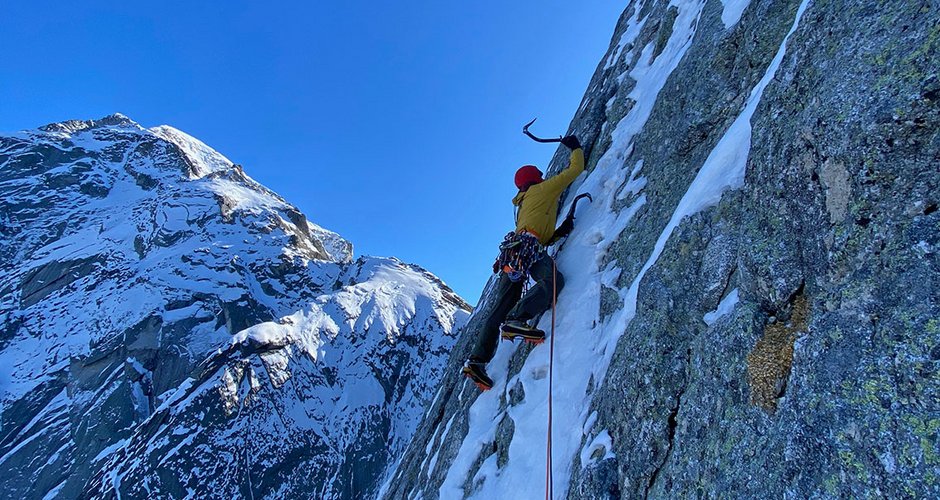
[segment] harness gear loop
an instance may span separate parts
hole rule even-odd
[[[531,266],[545,254],[545,249],[541,244],[537,235],[529,231],[519,232],[508,232],[500,246],[500,253],[494,265],[494,272],[504,271],[512,282],[527,281]]]

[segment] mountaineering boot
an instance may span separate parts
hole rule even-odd
[[[519,320],[508,320],[501,325],[501,339],[513,341],[517,338],[522,338],[525,342],[538,345],[544,342],[545,338],[545,332],[536,328],[529,326],[525,321]]]
[[[462,369],[462,373],[473,381],[482,392],[490,389],[493,387],[493,381],[487,374],[485,370],[485,363],[471,360],[467,360]]]

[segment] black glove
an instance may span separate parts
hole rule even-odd
[[[568,216],[563,221],[556,229],[551,240],[550,239],[549,246],[560,240],[568,236],[572,231],[574,227],[574,216]]]
[[[581,148],[581,145],[578,139],[575,135],[571,135],[564,137],[561,141],[562,144],[572,150]]]

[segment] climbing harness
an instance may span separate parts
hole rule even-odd
[[[542,257],[545,251],[537,236],[530,232],[508,232],[500,246],[500,253],[494,265],[494,272],[504,271],[514,284],[520,281],[527,282],[531,266]]]

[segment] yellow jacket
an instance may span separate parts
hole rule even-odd
[[[584,154],[581,148],[571,151],[569,166],[556,175],[537,184],[530,186],[527,191],[520,192],[514,197],[513,203],[518,209],[516,224],[516,233],[527,231],[535,234],[543,245],[547,245],[554,233],[556,227],[559,199],[562,193],[584,169]]]

